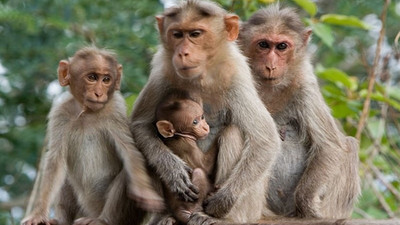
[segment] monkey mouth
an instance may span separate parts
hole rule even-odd
[[[181,69],[179,70],[186,71],[187,71],[197,68],[197,66],[184,66],[186,67],[181,67]]]
[[[263,80],[268,81],[275,81],[279,78],[275,77],[264,77]]]
[[[101,104],[103,105],[107,102],[105,101],[101,101],[95,100],[87,99],[87,102],[93,104]]]

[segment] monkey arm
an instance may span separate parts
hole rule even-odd
[[[320,211],[319,207],[321,202],[320,196],[322,196],[326,190],[333,187],[327,187],[329,180],[336,176],[341,172],[340,167],[344,160],[343,156],[346,150],[345,137],[338,128],[332,116],[329,108],[326,104],[315,81],[303,90],[301,94],[303,101],[303,110],[301,110],[301,118],[304,118],[304,121],[299,121],[305,132],[308,137],[310,145],[308,154],[309,156],[306,168],[295,190],[295,195],[296,207],[300,214],[299,216],[312,217],[320,217],[319,213]]]
[[[113,99],[114,105],[113,115],[108,115],[113,118],[107,121],[113,121],[113,124],[109,124],[109,128],[107,131],[116,147],[116,151],[122,161],[128,177],[127,184],[130,191],[129,194],[140,203],[140,206],[147,210],[158,210],[163,207],[163,202],[161,198],[154,190],[151,184],[151,180],[145,167],[145,160],[141,152],[135,147],[132,135],[129,130],[126,112],[125,101],[119,92],[115,92]]]
[[[172,192],[177,194],[186,201],[195,201],[198,197],[198,191],[191,181],[188,172],[192,170],[178,157],[172,153],[170,149],[158,138],[156,129],[153,124],[155,117],[156,106],[168,88],[165,81],[159,78],[151,76],[148,82],[141,92],[137,100],[136,99],[134,110],[131,117],[130,130],[137,145],[137,146],[142,152],[150,166],[155,169],[156,173]]]
[[[64,183],[66,174],[65,171],[65,160],[62,159],[64,150],[60,140],[54,140],[57,134],[50,134],[49,145],[49,150],[45,152],[43,164],[43,170],[39,170],[42,174],[41,181],[39,185],[39,191],[32,212],[28,215],[22,220],[22,224],[34,224],[45,223],[50,222],[49,217],[49,212],[51,204],[54,198],[61,188],[62,184]],[[47,133],[61,133],[50,128]]]
[[[222,217],[229,212],[232,207],[239,196],[244,192],[252,185],[259,184],[260,180],[264,180],[271,169],[272,164],[276,159],[277,153],[280,149],[280,144],[278,132],[271,116],[263,105],[250,81],[245,78],[240,78],[243,80],[237,80],[228,97],[229,101],[233,103],[229,105],[232,115],[232,122],[240,129],[244,136],[245,140],[243,149],[240,149],[241,153],[238,163],[233,166],[233,170],[222,185],[218,191],[207,200],[207,205],[206,212],[216,217]],[[229,152],[221,152],[220,150],[218,157],[224,157],[224,153],[229,154]]]

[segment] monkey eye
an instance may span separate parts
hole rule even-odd
[[[178,38],[182,38],[183,36],[183,32],[181,31],[173,31],[172,34],[174,37],[178,39]]]
[[[204,120],[205,118],[205,116],[203,114],[201,117],[201,120]]]
[[[288,44],[283,42],[281,43],[280,43],[275,47],[279,50],[285,50],[288,46]]]
[[[195,38],[199,37],[202,33],[202,31],[200,30],[193,30],[195,31],[191,31],[189,34],[190,37]]]
[[[88,75],[88,80],[93,82],[94,81],[98,80],[97,79],[97,75],[94,73],[92,73]]]
[[[258,44],[258,46],[264,49],[269,48],[269,43],[268,45],[267,41],[260,41]]]
[[[111,78],[109,76],[105,76],[103,79],[103,82],[107,84],[111,82]]]
[[[197,125],[198,124],[198,120],[196,118],[193,122],[194,125]]]

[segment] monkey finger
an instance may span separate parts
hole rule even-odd
[[[196,197],[199,193],[199,188],[195,185],[190,182],[191,183],[187,183],[188,186],[190,190],[194,193],[195,193]]]
[[[188,173],[190,176],[193,172],[193,169],[187,165],[185,163],[185,169]]]
[[[182,174],[181,177],[182,181],[173,186],[174,187],[178,187],[180,186],[182,188],[176,188],[176,191],[175,191],[180,199],[185,201],[192,202],[198,199],[198,196],[199,190],[197,186],[193,185],[191,181],[188,176],[185,176],[185,174]]]
[[[177,222],[175,218],[171,216],[166,216],[162,218],[160,218],[162,219],[155,224],[157,225],[175,225]]]
[[[219,221],[215,218],[211,217],[207,215],[202,212],[194,212],[190,217],[190,219],[188,223],[186,224],[191,225],[210,225],[214,224]]]

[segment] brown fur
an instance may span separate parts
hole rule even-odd
[[[226,12],[213,2],[188,0],[176,7],[169,9],[162,15],[157,18],[162,43],[152,61],[152,70],[148,82],[140,94],[135,104],[130,127],[139,148],[144,154],[157,177],[174,193],[186,200],[196,199],[196,192],[188,173],[190,169],[180,158],[173,154],[158,137],[153,126],[155,108],[169,89],[174,88],[198,92],[203,102],[205,115],[210,126],[210,134],[203,140],[196,142],[202,151],[206,152],[213,147],[218,147],[216,181],[220,186],[217,192],[206,199],[204,212],[216,218],[236,222],[255,222],[260,219],[265,205],[265,185],[280,147],[279,136],[272,118],[263,105],[256,91],[246,59],[240,52],[234,41],[238,34],[238,17]],[[202,213],[195,213],[188,224],[209,224],[216,221]],[[169,214],[155,215],[149,224],[170,224]],[[232,146],[238,142],[238,146]]]
[[[311,32],[302,23],[300,18],[294,10],[289,8],[279,9],[279,5],[274,5],[264,9],[260,9],[247,22],[242,24],[239,40],[243,50],[249,58],[258,86],[258,91],[265,105],[271,113],[282,135],[282,151],[274,167],[268,191],[268,203],[272,211],[280,215],[302,217],[344,218],[350,216],[360,190],[358,171],[358,143],[354,138],[346,137],[338,128],[321,94],[306,48]],[[285,43],[288,48],[278,49],[280,43]],[[273,66],[276,70],[270,70]]]
[[[182,92],[178,90],[174,90],[167,95],[157,108],[156,123],[158,130],[164,138],[163,140],[166,145],[189,166],[194,169],[191,180],[193,184],[197,186],[199,190],[198,199],[193,202],[187,202],[179,200],[168,188],[164,188],[164,192],[167,200],[167,203],[173,216],[181,223],[187,223],[193,213],[203,211],[202,204],[207,195],[212,189],[210,177],[214,168],[216,157],[216,148],[213,148],[205,154],[197,145],[196,140],[205,138],[209,132],[209,126],[202,114],[204,114],[201,103],[197,103],[187,92]],[[196,120],[196,124],[192,123]]]
[[[61,60],[58,71],[60,84],[64,86],[69,85],[71,93],[66,96],[58,103],[53,104],[49,117],[48,128],[48,150],[45,155],[39,194],[37,201],[32,212],[23,220],[22,224],[31,225],[55,223],[54,219],[50,221],[48,216],[51,205],[55,200],[56,219],[58,224],[139,224],[144,221],[145,212],[137,206],[150,210],[162,208],[162,200],[151,187],[150,178],[148,177],[143,156],[136,148],[129,130],[124,99],[118,90],[122,72],[122,66],[118,64],[111,52],[91,47],[80,49],[70,60]],[[137,203],[129,199],[128,195],[135,199]]]

